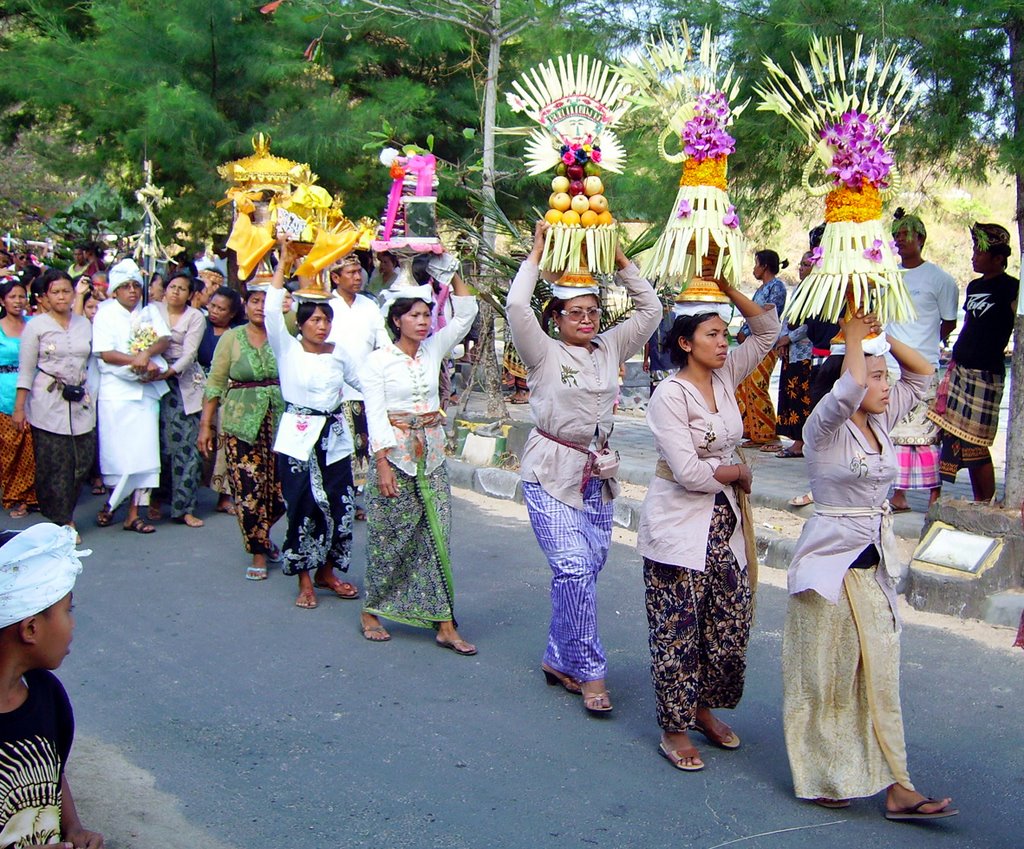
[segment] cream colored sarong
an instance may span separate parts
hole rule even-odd
[[[911,790],[899,694],[899,636],[890,606],[878,583],[873,569],[847,569],[839,602],[834,605],[812,590],[790,595],[783,643],[784,729],[796,796],[808,799],[820,798],[845,799],[872,796],[896,782]]]

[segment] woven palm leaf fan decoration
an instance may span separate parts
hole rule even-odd
[[[619,233],[604,192],[603,171],[622,173],[626,153],[611,129],[632,106],[625,98],[629,88],[609,66],[588,56],[563,55],[529,71],[511,85],[514,91],[507,94],[507,101],[514,111],[524,113],[540,126],[531,131],[526,143],[526,164],[529,175],[552,174],[550,205],[545,217],[550,223],[540,267],[549,272],[569,272],[562,285],[593,286],[592,273],[612,274]]]
[[[629,99],[638,106],[655,110],[664,125],[659,137],[658,150],[664,160],[683,165],[679,189],[664,230],[644,264],[643,275],[677,290],[677,303],[730,303],[714,281],[722,278],[735,286],[739,281],[744,242],[735,208],[728,199],[726,179],[728,156],[735,151],[735,141],[726,130],[742,112],[748,103],[736,104],[741,80],[734,76],[732,67],[723,70],[710,28],[703,31],[698,51],[694,47],[686,22],[666,32],[662,31],[648,41],[639,57],[618,70],[631,88]],[[670,138],[675,137],[678,153],[668,152]]]
[[[763,61],[768,73],[764,81],[754,87],[761,100],[757,109],[782,114],[814,148],[803,170],[803,186],[811,197],[825,196],[825,228],[820,247],[811,256],[815,267],[790,301],[785,314],[792,324],[816,316],[836,322],[846,309],[874,311],[883,322],[912,320],[916,314],[898,265],[895,245],[881,223],[882,203],[898,193],[901,180],[888,145],[917,99],[908,61],[898,61],[894,50],[881,59],[876,45],[865,56],[861,36],[856,37],[852,59],[845,56],[842,39],[811,41],[808,70],[795,57],[792,75],[766,57]],[[812,184],[812,175],[823,170],[826,182]]]

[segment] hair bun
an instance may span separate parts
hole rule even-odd
[[[905,217],[906,213],[903,207],[899,207],[894,211],[893,216],[894,220],[899,220]]]
[[[789,267],[789,263],[788,259],[785,259],[780,262],[780,269],[785,269]]]

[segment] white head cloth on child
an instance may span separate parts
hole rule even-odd
[[[42,611],[59,601],[73,589],[76,578],[83,568],[79,557],[91,555],[91,550],[76,550],[76,533],[74,529],[49,523],[39,523],[21,532],[0,548],[0,628],[13,624]]]

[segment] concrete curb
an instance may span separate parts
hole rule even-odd
[[[477,467],[458,459],[447,458],[450,481],[453,487],[465,489],[490,497],[522,504],[523,498],[520,478],[517,472],[491,467]],[[796,540],[784,537],[766,528],[756,528],[755,535],[760,564],[765,567],[786,570],[792,558]],[[617,526],[634,532],[638,530],[642,503],[636,499],[620,497],[614,501],[613,523]]]

